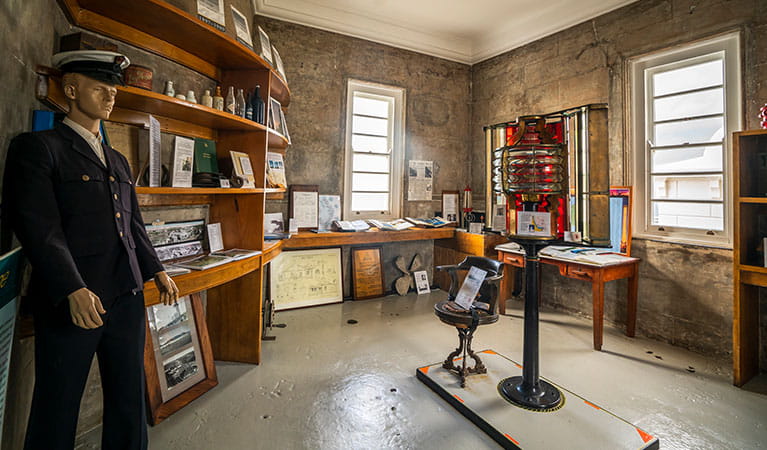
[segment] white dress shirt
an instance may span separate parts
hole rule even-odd
[[[71,128],[87,142],[104,166],[106,166],[105,155],[101,144],[102,140],[100,133],[94,134],[76,122],[67,117],[61,122]]]

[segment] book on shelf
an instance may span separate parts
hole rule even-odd
[[[176,266],[193,270],[205,270],[234,261],[234,259],[229,257],[209,254],[210,255],[204,255],[191,259],[172,263]]]
[[[286,188],[287,186],[283,156],[279,153],[267,152],[267,179],[268,187],[275,188]]]
[[[192,188],[192,174],[194,151],[194,140],[176,135],[174,143],[173,171],[171,185],[174,187]]]
[[[370,227],[364,220],[346,221],[339,221],[337,220],[333,222],[333,226],[336,231],[349,232],[366,231],[370,229]]]
[[[441,217],[437,217],[427,218],[416,218],[406,217],[405,220],[411,223],[416,226],[424,227],[429,228],[435,228],[442,227],[449,224],[446,220]]]
[[[200,138],[194,138],[194,173],[219,173],[216,149],[216,142],[212,140]]]
[[[164,264],[163,268],[167,275],[171,277],[188,273],[192,272],[190,269],[177,266],[170,264]]]
[[[367,221],[373,226],[377,228],[382,231],[399,231],[407,229],[413,227],[415,225],[403,219],[398,219],[388,222],[371,219]]]
[[[593,265],[602,266],[617,264],[633,260],[633,258],[612,252],[602,248],[586,247],[547,246],[538,253],[542,256],[547,256],[555,259],[564,260]]]
[[[218,256],[223,256],[231,258],[234,260],[239,260],[244,259],[261,254],[261,251],[255,250],[249,250],[245,249],[233,248],[234,249],[223,250],[212,252],[211,255]]]

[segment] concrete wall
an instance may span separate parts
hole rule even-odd
[[[642,0],[630,5],[473,66],[472,71],[473,94],[471,135],[473,184],[479,185],[485,174],[483,125],[516,119],[518,115],[550,112],[589,103],[607,102],[609,106],[610,160],[611,184],[632,184],[628,174],[630,152],[625,140],[627,59],[724,32],[742,30],[744,127],[750,129],[758,127],[756,116],[760,104],[767,100],[767,9],[763,0]],[[702,352],[723,355],[731,353],[732,305],[732,251],[722,250],[634,239],[632,254],[644,260],[640,265],[638,333]],[[588,284],[562,278],[552,271],[544,271],[543,301],[551,306],[591,315],[591,294]],[[621,324],[625,322],[625,282],[614,282],[606,289],[606,320]]]

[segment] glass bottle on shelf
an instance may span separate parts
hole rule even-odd
[[[231,114],[236,114],[236,104],[234,92],[234,87],[230,85],[227,95],[225,103],[225,111]]]
[[[213,97],[213,108],[222,111],[224,110],[224,99],[223,99],[220,86],[216,86],[215,94]]]
[[[213,99],[211,95],[210,94],[210,90],[205,89],[207,90],[204,90],[204,93],[201,98],[201,104],[207,107],[212,107],[213,105]]]
[[[253,112],[253,120],[261,124],[265,124],[264,117],[264,110],[265,105],[260,95],[260,85],[255,86],[255,91],[251,99],[252,106]]]
[[[248,93],[245,103],[245,118],[249,120],[253,120],[253,109],[251,101],[251,95],[252,94]]]
[[[246,114],[246,110],[244,94],[242,88],[240,88],[237,93],[236,102],[236,115],[244,118]]]

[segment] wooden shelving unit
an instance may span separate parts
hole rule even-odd
[[[278,255],[282,248],[281,243],[265,243],[263,239],[263,220],[266,196],[284,193],[284,189],[266,188],[266,151],[284,152],[288,145],[287,139],[260,124],[198,104],[183,101],[158,93],[131,87],[119,87],[111,121],[147,127],[150,114],[159,121],[162,131],[177,135],[217,140],[220,159],[229,157],[229,148],[247,152],[255,169],[255,189],[137,187],[138,202],[143,206],[194,205],[205,204],[210,206],[210,222],[221,222],[224,247],[262,250],[262,254],[206,270],[173,277],[183,295],[208,290],[206,318],[215,359],[259,364],[261,356],[263,265]],[[252,87],[258,84],[268,112],[270,96],[277,99],[284,108],[290,103],[290,92],[286,83],[261,57],[231,37],[202,22],[192,15],[160,0],[135,0],[129,3],[104,0],[59,0],[61,7],[73,23],[81,28],[111,37],[167,58],[214,79],[224,86]],[[37,96],[51,107],[66,110],[66,102],[54,69],[38,67]],[[155,304],[159,299],[153,281],[145,285],[146,305]]]
[[[734,251],[733,255],[734,273],[733,350],[733,384],[741,386],[759,373],[759,288],[767,287],[767,268],[765,264],[763,238],[767,237],[767,129],[733,133],[734,153],[734,197],[735,201],[734,226]]]

